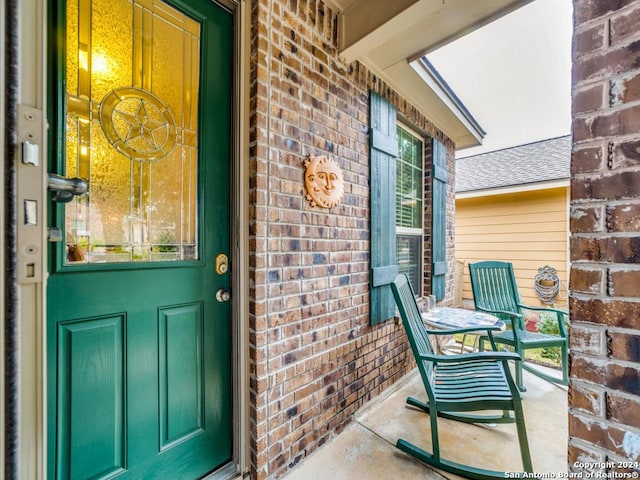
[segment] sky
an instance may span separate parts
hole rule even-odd
[[[572,0],[535,0],[529,4],[431,53],[427,57],[471,113],[486,133],[482,146],[457,151],[458,158],[570,134],[571,124],[571,60]]]

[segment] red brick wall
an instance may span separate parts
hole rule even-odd
[[[453,145],[433,125],[396,93],[357,62],[347,66],[337,55],[337,16],[318,0],[257,0],[253,2],[252,21],[250,168],[250,429],[252,477],[256,479],[276,478],[343,429],[358,408],[398,380],[413,367],[402,327],[393,321],[369,326],[369,205],[368,92],[371,87],[398,106],[398,115],[424,135],[437,135],[448,147],[453,172]],[[331,209],[312,208],[305,199],[303,183],[303,159],[307,154],[330,155],[342,166],[346,191],[340,205]]]
[[[599,470],[583,463],[613,461],[615,466],[605,468],[616,470],[615,461],[624,460],[640,461],[640,55],[640,0],[574,0],[573,87],[573,132],[571,224],[571,277],[570,281],[571,341],[572,356],[571,367],[569,432],[569,465],[574,470]]]

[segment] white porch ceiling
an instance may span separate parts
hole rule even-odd
[[[434,87],[424,66],[418,61],[422,56],[527,4],[533,0],[326,0],[327,4],[336,10],[339,16],[339,48],[341,56],[348,62],[359,60],[418,108],[453,140],[459,149],[481,144],[483,132],[463,108],[451,102],[451,98],[442,98],[442,86]]]

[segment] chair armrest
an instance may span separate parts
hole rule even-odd
[[[521,314],[515,312],[500,310],[491,310],[486,308],[480,307],[476,307],[477,310],[487,313],[492,314],[498,314],[508,316],[509,318],[504,320],[510,321],[514,337],[517,342],[519,342],[519,336],[518,329],[523,330],[524,326],[523,322],[524,316]]]
[[[500,314],[505,315],[516,318],[517,319],[522,319],[524,315],[514,312],[499,310],[491,310],[486,308],[480,307],[476,307],[476,310],[487,313],[492,314]]]
[[[463,363],[481,360],[499,360],[497,361],[509,360],[522,361],[521,357],[519,354],[511,352],[478,352],[474,353],[470,353],[454,355],[433,355],[423,354],[419,355],[419,359],[430,361],[437,363]]]
[[[542,307],[531,306],[523,304],[518,304],[518,307],[529,310],[538,311],[544,311],[553,312],[557,314],[568,315],[568,311],[565,310],[552,308]]]
[[[437,330],[427,329],[427,333],[435,335],[448,335],[460,333],[466,333],[478,331],[478,332],[495,331],[500,331],[502,327],[495,325],[489,325],[480,327],[476,326],[456,329],[448,329],[444,330],[440,329]]]

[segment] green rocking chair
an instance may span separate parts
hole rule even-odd
[[[408,404],[429,413],[433,449],[430,453],[402,439],[397,440],[397,448],[426,463],[451,473],[474,479],[506,478],[506,472],[488,470],[446,460],[440,456],[438,429],[438,417],[469,423],[516,423],[523,467],[526,472],[533,472],[520,395],[509,370],[508,360],[521,361],[517,354],[506,352],[482,352],[454,355],[435,355],[429,336],[430,334],[443,335],[468,332],[479,328],[469,328],[457,330],[427,330],[407,276],[400,273],[391,286],[428,398],[428,404],[411,397],[407,398]],[[502,411],[502,414],[492,413],[482,415],[457,412],[478,412],[487,410]]]
[[[522,373],[523,368],[548,381],[562,385],[568,385],[568,338],[563,317],[568,315],[566,311],[552,308],[527,306],[521,303],[512,264],[510,262],[484,261],[469,264],[469,268],[474,301],[476,310],[492,314],[505,321],[511,328],[491,336],[480,336],[479,348],[483,351],[484,341],[493,341],[497,344],[507,345],[524,358],[522,362],[516,363],[516,382],[521,392],[526,390],[523,384]],[[530,349],[548,348],[557,347],[561,350],[562,372],[562,377],[550,375],[529,364],[524,361],[525,350]],[[556,316],[559,334],[555,335],[528,331],[524,326],[523,310],[548,312]]]

